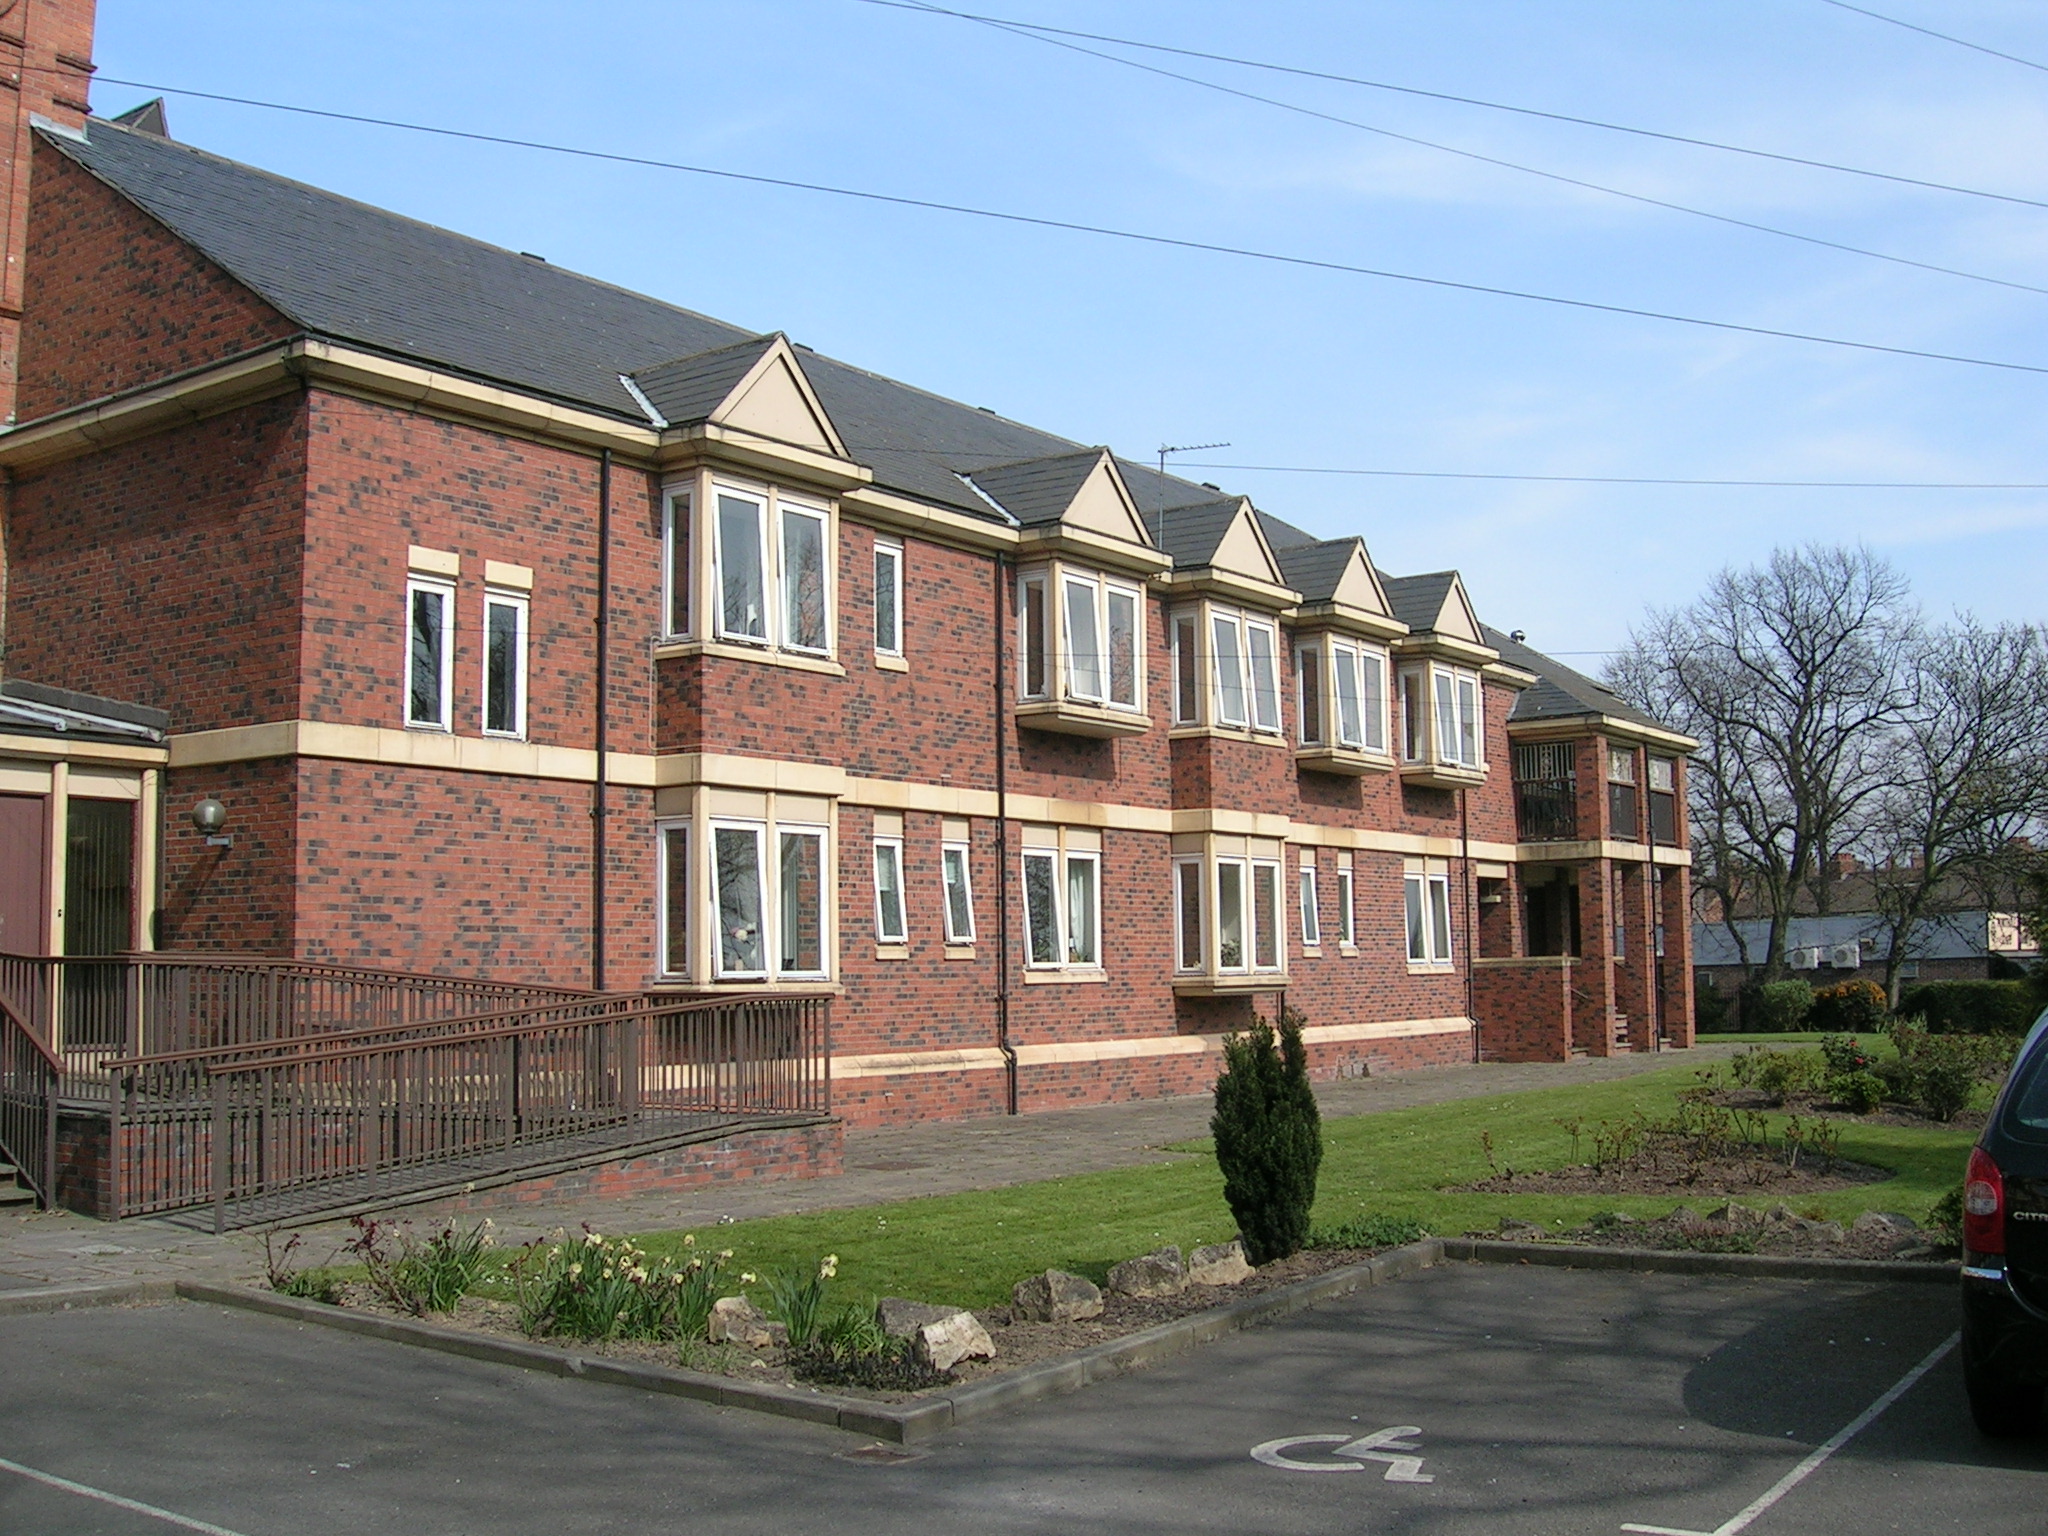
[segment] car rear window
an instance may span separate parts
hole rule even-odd
[[[2008,1100],[2007,1114],[2011,1122],[2031,1130],[2048,1131],[2048,1036],[2036,1040],[2015,1069],[2013,1088]]]

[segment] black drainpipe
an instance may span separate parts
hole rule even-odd
[[[594,696],[595,778],[592,807],[593,837],[591,949],[592,989],[601,992],[606,988],[606,880],[608,793],[608,746],[609,565],[612,451],[605,449],[599,463],[595,632],[595,679]]]
[[[1009,1035],[1010,979],[1010,941],[1008,872],[1007,743],[1004,682],[1007,668],[1005,601],[1011,563],[999,552],[994,560],[994,727],[996,798],[997,941],[996,1043],[1005,1060],[1007,1115],[1018,1114],[1018,1059]]]

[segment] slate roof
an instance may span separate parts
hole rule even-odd
[[[704,421],[777,340],[772,333],[642,369],[633,375],[635,384],[670,425]]]
[[[170,716],[161,710],[11,678],[0,681],[0,730],[13,734],[47,736],[154,746],[164,744]]]
[[[1399,578],[1389,576],[1382,572],[1380,577],[1395,617],[1417,632],[1433,631],[1456,576],[1454,572],[1438,572]]]
[[[1916,926],[1906,944],[1906,958],[1927,960],[1983,958],[1988,951],[1988,917],[1984,909],[1931,916]],[[1787,950],[1841,945],[1858,939],[1864,963],[1880,962],[1887,956],[1888,944],[1881,918],[1869,913],[1843,913],[1820,917],[1791,917],[1787,926]],[[1723,923],[1693,922],[1694,966],[1732,966],[1740,964],[1740,950]],[[1767,939],[1768,919],[1738,919],[1737,926],[1749,942],[1753,956],[1761,954]],[[1827,970],[1809,974],[1824,980]]]
[[[1178,567],[1198,568],[1209,564],[1222,540],[1237,517],[1242,499],[1234,496],[1216,497],[1211,493],[1210,498],[1196,503],[1145,513],[1144,520],[1153,540],[1170,554]]]
[[[976,486],[1025,526],[1037,526],[1057,521],[1073,501],[1080,488],[1099,463],[1106,450],[1098,447],[1065,454],[1015,463],[974,468],[966,473]]]
[[[1631,706],[1603,684],[1488,626],[1481,626],[1485,641],[1499,652],[1504,663],[1538,675],[1539,684],[1522,692],[1509,716],[1510,722],[1581,717],[1590,714],[1604,715],[1654,729],[1668,729],[1660,721]]]
[[[1354,536],[1330,541],[1297,543],[1274,547],[1275,557],[1287,585],[1309,603],[1328,602],[1334,597],[1338,584],[1350,565],[1354,551],[1363,549],[1363,541]]]

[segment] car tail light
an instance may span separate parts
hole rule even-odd
[[[2005,1219],[2005,1195],[2001,1170],[1982,1147],[1971,1150],[1963,1198],[1963,1236],[1965,1249],[1972,1253],[2003,1255],[2006,1250]]]

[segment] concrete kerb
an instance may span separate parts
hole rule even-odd
[[[158,1304],[177,1299],[176,1283],[168,1280],[51,1286],[18,1292],[0,1293],[0,1317],[40,1314],[78,1309],[108,1307],[132,1304]]]
[[[980,1417],[1066,1393],[1190,1351],[1202,1344],[1449,1261],[1782,1279],[1955,1283],[1957,1270],[1952,1264],[1669,1252],[1460,1238],[1430,1238],[1318,1276],[1186,1317],[1061,1358],[904,1403],[888,1403],[593,1356],[414,1321],[357,1312],[248,1287],[188,1280],[95,1287],[69,1287],[0,1298],[0,1315],[86,1306],[183,1299],[233,1307],[479,1360],[804,1420],[887,1442],[913,1444]]]

